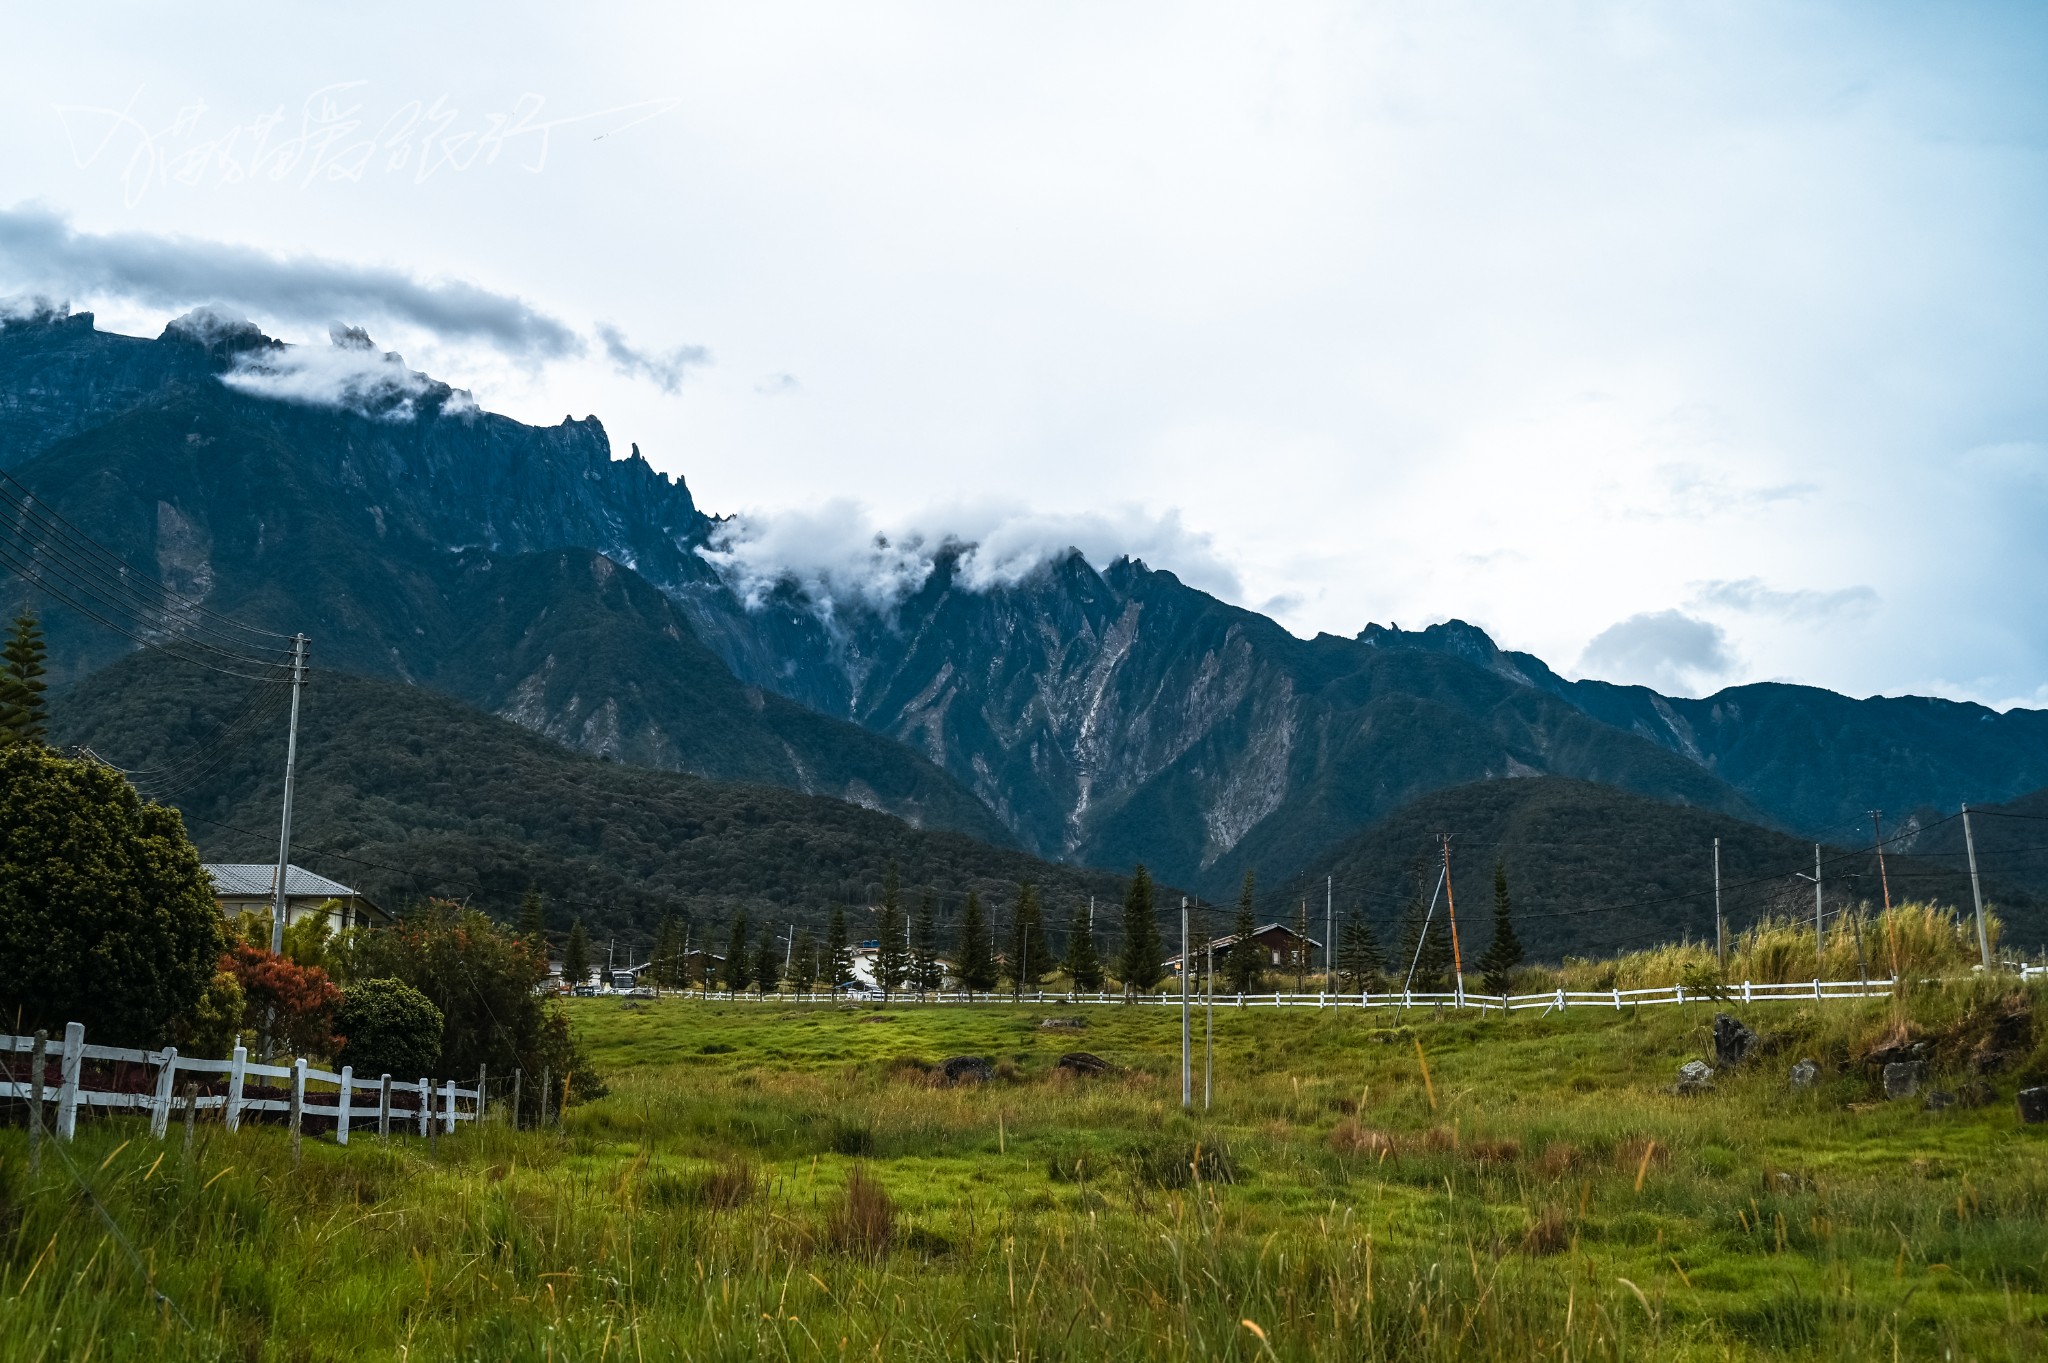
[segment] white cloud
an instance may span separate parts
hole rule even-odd
[[[1671,694],[1697,694],[1728,675],[1736,666],[1721,627],[1675,610],[1639,613],[1604,629],[1586,645],[1579,662],[1579,672],[1606,680],[1642,685]]]
[[[711,354],[706,347],[695,345],[679,346],[664,352],[650,351],[631,345],[616,326],[600,322],[594,330],[616,372],[650,381],[663,392],[671,394],[678,392],[688,369],[711,364]]]
[[[1794,622],[1834,622],[1866,619],[1880,600],[1874,588],[1862,585],[1830,590],[1805,589],[1781,590],[1770,588],[1758,577],[1733,580],[1716,580],[1699,584],[1692,600],[1698,606],[1716,606],[1741,613],[1766,615]]]
[[[883,527],[866,507],[849,499],[834,499],[814,508],[735,516],[720,526],[704,555],[750,605],[757,605],[779,585],[792,584],[828,618],[854,605],[884,611],[922,587],[934,569],[935,555],[949,546],[959,551],[958,582],[970,592],[1016,585],[1041,567],[1074,550],[1100,568],[1122,555],[1145,560],[1149,566],[1168,570],[1197,587],[1231,599],[1241,594],[1241,584],[1206,534],[1187,528],[1176,510],[1154,516],[1132,506],[1104,512],[1048,513],[994,501],[931,509],[893,527]]]
[[[472,397],[408,368],[401,354],[379,351],[361,329],[335,326],[329,346],[277,346],[248,349],[236,354],[231,368],[220,377],[222,383],[241,392],[286,402],[345,408],[390,420],[407,420],[416,415],[418,402],[431,394],[442,394],[451,413],[475,408]],[[208,310],[183,317],[173,325],[209,339],[253,331],[253,327]]]

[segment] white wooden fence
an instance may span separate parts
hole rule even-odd
[[[458,1122],[475,1122],[485,1103],[483,1083],[464,1089],[451,1080],[359,1078],[345,1065],[338,1074],[311,1068],[303,1057],[283,1066],[252,1063],[241,1045],[228,1061],[183,1057],[172,1047],[152,1051],[86,1044],[83,1024],[72,1022],[61,1038],[47,1038],[38,1058],[36,1037],[0,1035],[1,1099],[37,1102],[55,1098],[57,1139],[71,1140],[81,1106],[149,1114],[154,1137],[164,1138],[175,1110],[191,1119],[199,1112],[217,1113],[229,1131],[238,1129],[245,1118],[280,1114],[296,1133],[305,1117],[332,1119],[337,1143],[347,1144],[352,1128],[374,1124],[379,1135],[415,1130],[424,1137],[433,1129],[453,1133]],[[138,1088],[115,1083],[121,1072],[105,1076],[88,1071],[90,1061],[141,1067],[147,1078]],[[250,1096],[251,1081],[280,1080],[286,1097]],[[44,1082],[51,1057],[59,1061],[59,1082],[53,1089]],[[217,1085],[225,1076],[225,1093],[187,1092],[198,1083]],[[375,1101],[357,1101],[367,1092]]]
[[[1752,1004],[1773,1001],[1809,1002],[1882,997],[1892,992],[1896,980],[1815,980],[1807,982],[1726,984],[1717,990],[1689,989],[1682,984],[1656,988],[1577,991],[1563,989],[1505,997],[1468,991],[1442,992],[1397,991],[1375,993],[1289,992],[1214,995],[1217,1006],[1400,1009],[1448,1007],[1500,1012],[1588,1007],[1617,1010],[1627,1006],[1716,1002]],[[899,992],[888,997],[893,1005],[988,1003],[1181,1005],[1180,992],[1137,995],[1044,991],[969,993],[937,990],[929,993]],[[881,998],[877,993],[731,994],[697,992],[682,996],[732,1002],[798,1002],[869,1001]],[[1187,996],[1194,1005],[1205,1005],[1211,997],[1199,991]]]

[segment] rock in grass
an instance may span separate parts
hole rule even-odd
[[[1038,1025],[1041,1030],[1083,1030],[1087,1025],[1086,1021],[1078,1017],[1048,1017],[1041,1020]]]
[[[989,1082],[994,1076],[995,1070],[994,1062],[989,1057],[973,1056],[955,1056],[940,1062],[939,1071],[943,1082],[949,1085]]]
[[[1957,1096],[1953,1093],[1941,1090],[1932,1090],[1925,1096],[1925,1108],[1930,1111],[1938,1111],[1957,1105]]]
[[[1790,1087],[1794,1090],[1810,1090],[1818,1080],[1819,1066],[1815,1060],[1808,1058],[1799,1061],[1791,1067],[1789,1078]]]
[[[1098,1075],[1110,1073],[1114,1068],[1110,1063],[1091,1053],[1083,1052],[1072,1052],[1061,1055],[1056,1063],[1056,1068],[1079,1075]]]
[[[1687,1096],[1710,1092],[1714,1087],[1713,1068],[1702,1060],[1691,1060],[1680,1067],[1674,1089],[1678,1095]]]
[[[2018,1113],[2021,1121],[2028,1124],[2037,1124],[2048,1122],[2048,1086],[2039,1086],[2020,1090],[2017,1096]]]
[[[1924,1063],[1916,1060],[1888,1062],[1883,1068],[1882,1079],[1885,1096],[1889,1099],[1910,1098],[1919,1092],[1924,1072]]]
[[[1741,1065],[1758,1041],[1756,1033],[1730,1014],[1717,1012],[1713,1025],[1716,1067],[1730,1068]]]

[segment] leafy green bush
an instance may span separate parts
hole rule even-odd
[[[176,1020],[192,1012],[213,978],[226,937],[208,878],[175,810],[144,802],[121,774],[100,764],[66,759],[38,745],[16,744],[0,750],[0,1011],[24,1028],[62,1029],[68,1021],[84,1022],[90,1040],[108,1044],[152,1044],[163,1038]]]
[[[480,1068],[500,1077],[522,1068],[529,1080],[522,1090],[526,1118],[538,1115],[543,1070],[550,1072],[550,1105],[559,1103],[565,1083],[571,1103],[597,1098],[607,1092],[601,1074],[571,1034],[561,1007],[535,993],[547,969],[540,953],[482,913],[440,900],[430,900],[397,926],[363,935],[352,947],[349,967],[353,977],[398,979],[423,994],[443,1015],[439,1070],[446,1075],[471,1076]]]
[[[337,1059],[366,1076],[389,1074],[399,1077],[431,1076],[438,1072],[445,1020],[440,1010],[420,991],[396,978],[358,980],[347,988],[335,1018],[335,1030],[344,1040]]]

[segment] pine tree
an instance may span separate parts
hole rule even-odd
[[[749,955],[749,927],[744,911],[735,916],[731,928],[725,957],[722,981],[723,987],[731,994],[742,994],[750,985],[751,973]]]
[[[544,956],[547,949],[544,903],[537,889],[529,888],[522,898],[518,937],[539,955]]]
[[[826,954],[830,986],[835,990],[853,981],[855,977],[844,908],[835,906],[829,923]]]
[[[1004,963],[1004,970],[1011,980],[1014,994],[1020,995],[1024,990],[1038,988],[1055,963],[1045,931],[1038,899],[1033,885],[1025,883],[1020,888],[1017,902],[1013,912],[1012,929]]]
[[[970,891],[961,918],[955,964],[955,970],[963,988],[972,993],[991,991],[997,983],[997,971],[987,922],[977,893]]]
[[[0,655],[0,745],[17,742],[42,743],[46,738],[45,679],[45,645],[38,621],[31,613],[16,617],[10,637]]]
[[[797,994],[808,994],[816,988],[819,976],[819,956],[817,943],[809,928],[798,928],[792,945],[790,983]]]
[[[1403,935],[1400,958],[1395,964],[1398,977],[1404,987],[1420,992],[1440,992],[1449,989],[1453,952],[1445,915],[1433,913],[1434,883],[1428,873],[1427,863],[1417,862],[1416,884],[1403,919]]]
[[[1154,912],[1152,880],[1142,862],[1135,869],[1125,902],[1123,917],[1124,938],[1120,955],[1119,972],[1127,991],[1149,993],[1164,975],[1163,948]]]
[[[1514,929],[1510,896],[1503,861],[1497,859],[1494,875],[1494,914],[1493,937],[1478,964],[1486,993],[1506,996],[1512,984],[1512,974],[1525,955]]]
[[[1264,949],[1254,936],[1257,926],[1255,914],[1255,872],[1248,870],[1244,879],[1233,925],[1234,940],[1227,952],[1223,966],[1223,974],[1230,992],[1244,994],[1253,992],[1266,963]]]
[[[646,966],[640,978],[657,988],[669,987],[672,983],[671,977],[680,947],[680,933],[673,912],[665,912],[658,926],[653,948]]]
[[[922,994],[940,989],[943,985],[943,969],[938,956],[936,900],[931,891],[927,890],[921,896],[919,907],[912,921],[910,935],[910,986]]]
[[[587,982],[591,970],[589,938],[579,918],[573,922],[566,940],[563,957],[563,979],[572,989]]]
[[[906,922],[900,899],[900,888],[895,864],[891,862],[886,873],[874,961],[876,981],[886,999],[900,989],[909,972],[910,964]]]
[[[1071,921],[1068,936],[1068,946],[1064,966],[1076,990],[1093,991],[1101,989],[1103,982],[1103,968],[1094,940],[1088,907],[1077,907]]]
[[[764,922],[754,958],[752,982],[763,997],[772,992],[778,992],[782,961],[782,948],[772,923]]]
[[[1342,943],[1338,955],[1338,969],[1347,989],[1368,990],[1383,985],[1385,965],[1383,955],[1369,922],[1360,914],[1355,912],[1347,916],[1342,932]]]

